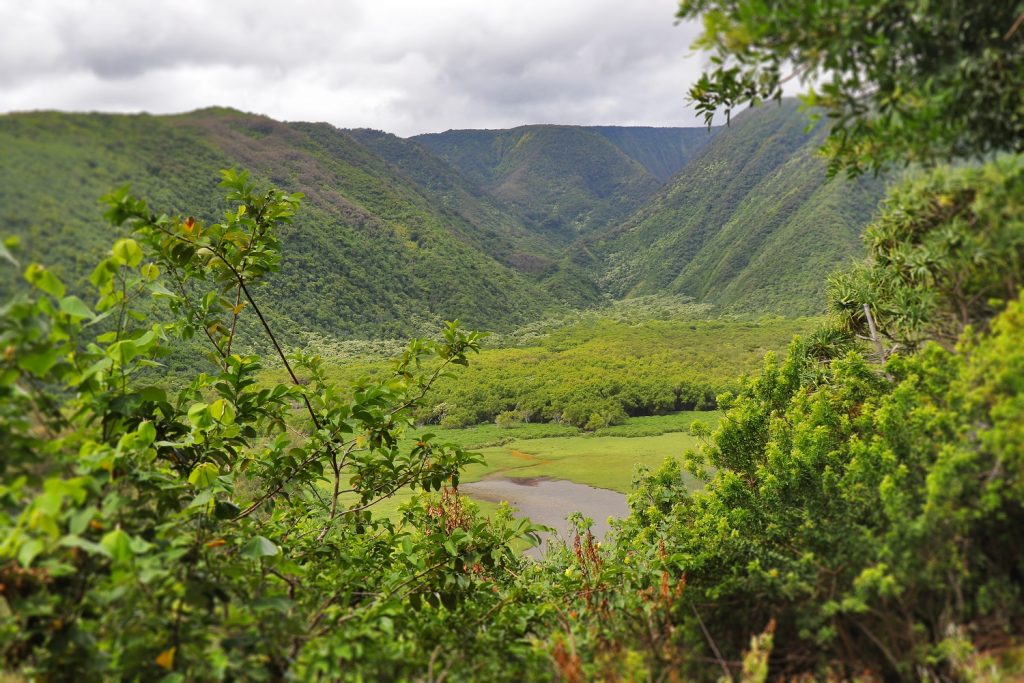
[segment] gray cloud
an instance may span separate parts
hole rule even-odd
[[[288,120],[325,120],[342,127],[368,126],[406,134],[464,127],[502,127],[537,122],[678,125],[699,125],[683,96],[703,64],[688,48],[698,30],[692,25],[674,26],[675,0],[312,0],[290,0],[286,3],[250,0],[42,0],[17,3],[0,0],[0,111],[36,109],[178,112],[219,103]]]

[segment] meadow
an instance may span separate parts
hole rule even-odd
[[[406,434],[400,447],[405,450],[426,430],[435,435],[435,441],[455,444],[481,454],[485,462],[465,468],[459,483],[475,482],[490,477],[561,479],[627,494],[640,468],[657,469],[666,458],[679,456],[698,445],[697,438],[689,434],[690,426],[697,421],[714,428],[722,415],[717,411],[684,411],[667,415],[629,418],[622,424],[587,432],[569,425],[551,424],[519,424],[504,428],[491,424],[455,429],[414,429]],[[403,489],[375,507],[376,513],[396,519],[399,515],[399,510],[414,494],[410,489]],[[498,507],[494,502],[474,500],[486,515],[492,515]]]

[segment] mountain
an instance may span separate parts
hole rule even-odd
[[[595,128],[557,125],[531,125],[505,130],[451,130],[441,133],[418,135],[414,139],[506,206],[528,227],[550,240],[564,244],[626,218],[659,189],[663,181],[645,166],[645,162],[663,173],[682,160],[684,153],[667,152],[660,156],[650,149],[657,144],[658,135],[640,133],[632,137],[620,131],[606,134]],[[627,153],[630,149],[637,158]]]
[[[563,246],[542,233],[531,231],[517,218],[511,207],[486,192],[479,185],[433,154],[421,143],[413,139],[404,139],[389,133],[367,129],[353,129],[345,132],[386,162],[429,197],[441,211],[466,218],[471,223],[462,235],[481,250],[509,266],[530,275],[556,300],[575,307],[583,307],[599,301],[601,296],[591,271],[581,268],[565,257]]]
[[[586,128],[603,136],[616,146],[625,154],[639,163],[661,182],[666,182],[698,154],[722,129],[721,127],[708,128],[704,127],[654,127],[624,126],[592,126]]]
[[[814,154],[824,131],[810,130],[794,102],[743,113],[726,129],[530,126],[507,130],[451,131],[405,139],[374,130],[341,130],[324,123],[285,123],[220,107],[174,116],[37,113],[0,115],[0,233],[21,236],[24,260],[46,262],[81,292],[91,267],[116,236],[102,221],[98,196],[127,182],[156,209],[215,220],[225,209],[216,171],[228,167],[248,168],[256,180],[307,195],[295,223],[283,229],[284,261],[260,295],[268,312],[287,329],[344,337],[393,337],[421,333],[435,320],[457,317],[472,326],[503,331],[558,309],[586,307],[606,299],[658,293],[684,294],[728,311],[804,314],[821,311],[824,275],[861,252],[859,235],[882,195],[882,180],[826,181],[824,162]],[[0,279],[0,292],[12,288],[13,279]]]
[[[344,132],[324,125],[287,124],[226,109],[211,109],[175,116],[32,113],[0,116],[0,226],[23,239],[23,258],[52,264],[72,284],[81,288],[92,264],[115,237],[103,222],[97,197],[127,182],[156,209],[214,219],[224,211],[216,170],[227,167],[247,168],[257,180],[307,195],[295,223],[284,230],[284,265],[261,292],[268,310],[287,327],[343,336],[395,336],[421,332],[426,319],[459,317],[475,327],[502,328],[533,319],[559,303],[525,273],[481,247],[480,234],[510,232],[510,244],[517,240],[515,222],[496,220],[479,228],[480,217],[459,213],[464,207],[445,208]]]
[[[602,287],[616,297],[667,292],[688,295],[728,310],[768,312],[784,314],[810,314],[822,311],[825,275],[863,252],[859,237],[884,192],[884,180],[872,178],[827,180],[825,162],[816,154],[825,133],[821,123],[807,131],[808,121],[791,99],[741,113],[651,199],[626,220],[586,240],[586,249],[603,261]]]

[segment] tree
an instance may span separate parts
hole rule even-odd
[[[969,326],[983,330],[991,317],[1017,296],[1024,279],[1024,158],[1009,156],[980,167],[941,168],[893,187],[877,220],[869,226],[863,238],[868,248],[868,259],[850,270],[834,274],[829,281],[828,295],[832,316],[843,329],[873,341],[882,359],[896,349],[913,350],[926,340],[936,340],[951,348]]]
[[[824,111],[833,122],[826,145],[833,172],[845,168],[852,176],[867,169],[878,171],[891,164],[926,163],[963,157],[979,157],[998,151],[1024,152],[1024,5],[1018,0],[987,0],[983,2],[922,2],[918,0],[838,0],[820,3],[749,0],[681,0],[679,19],[703,18],[704,30],[694,46],[711,52],[712,69],[693,86],[689,94],[710,124],[715,112],[782,97],[784,83],[796,77],[809,87],[805,103]]]
[[[509,543],[532,535],[532,525],[501,514],[490,524],[456,494],[460,469],[478,457],[423,433],[404,449],[398,439],[435,380],[478,349],[480,336],[449,323],[438,340],[413,340],[382,382],[363,381],[350,390],[327,381],[318,357],[286,354],[259,308],[255,286],[280,263],[277,232],[298,208],[300,196],[255,188],[245,173],[225,172],[223,185],[233,206],[220,224],[158,214],[122,189],[107,197],[110,222],[131,228],[93,272],[94,304],[67,294],[61,281],[43,265],[31,264],[24,273],[35,292],[18,294],[0,314],[0,667],[47,679],[104,680],[170,676],[169,680],[318,678],[396,679],[428,669],[483,665],[499,640],[518,631],[481,629],[524,561]],[[258,380],[261,358],[237,353],[238,316],[254,315],[290,375],[290,384],[266,385]],[[207,339],[211,365],[174,392],[162,381],[161,362],[170,347],[196,335]],[[396,513],[375,514],[376,507],[404,488],[441,493],[415,496]],[[154,322],[139,309],[148,300],[170,306],[172,323]]]

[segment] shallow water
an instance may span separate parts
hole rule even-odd
[[[565,518],[575,511],[595,520],[591,531],[601,540],[609,530],[608,517],[624,518],[628,513],[626,498],[623,494],[614,491],[592,487],[565,480],[552,480],[544,478],[511,478],[501,477],[485,479],[460,486],[460,491],[478,499],[493,502],[507,501],[517,510],[516,517],[528,517],[536,523],[554,528],[561,538],[566,539],[570,527]],[[549,534],[543,534],[541,545],[527,551],[527,555],[539,559],[547,543]]]

